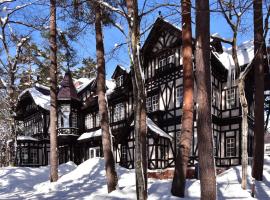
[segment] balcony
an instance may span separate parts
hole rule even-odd
[[[167,64],[163,66],[161,66],[157,69],[155,71],[156,76],[159,77],[175,72],[177,69],[177,68],[174,63],[171,63]]]
[[[77,128],[72,127],[68,128],[59,128],[57,129],[58,135],[59,136],[64,135],[68,135],[79,136],[79,129]]]

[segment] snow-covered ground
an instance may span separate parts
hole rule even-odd
[[[82,199],[107,200],[136,199],[135,184],[135,177],[134,170],[129,170],[117,166],[117,170],[119,178],[119,185],[117,190],[109,194],[105,194],[107,190],[104,167],[104,160],[100,158],[90,159],[78,166],[71,162],[59,166],[60,178],[55,184],[48,181],[49,167],[32,168],[12,167],[0,168],[0,200],[9,199],[53,199],[57,200],[62,199],[69,200]],[[250,197],[250,189],[246,191],[242,190],[240,185],[241,168],[240,166],[229,169],[217,177],[218,199],[254,199]],[[163,180],[149,179],[149,199],[153,200],[162,199],[179,199],[170,195],[171,180]],[[264,177],[264,181],[256,183],[256,199],[270,199],[270,157],[265,158]],[[200,182],[197,180],[189,180],[187,184],[187,190],[186,199],[199,199],[200,195]],[[249,188],[251,180],[249,176]],[[250,175],[250,167],[248,172]]]

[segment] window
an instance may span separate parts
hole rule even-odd
[[[231,88],[227,90],[226,93],[226,97],[227,109],[234,108],[236,107],[235,95],[236,93],[234,92],[236,92],[235,88]]]
[[[158,100],[158,95],[154,95],[152,98],[152,111],[157,111],[158,109],[158,102],[159,98]]]
[[[217,156],[217,136],[214,136],[213,140],[214,138],[213,143],[213,148],[214,156]]]
[[[76,128],[77,126],[77,112],[74,110],[72,113],[71,120],[72,118],[72,127]]]
[[[127,160],[127,149],[125,145],[121,145],[121,160],[122,162],[126,162]]]
[[[116,86],[119,87],[123,85],[123,75],[119,75],[121,76],[117,77],[116,82]]]
[[[146,106],[147,112],[153,112],[158,110],[159,108],[159,100],[158,95],[153,95],[155,96],[149,97],[146,99]]]
[[[38,162],[38,160],[37,155],[38,157],[37,149],[30,149],[30,163],[35,164],[39,163]]]
[[[114,109],[114,122],[119,121],[123,119],[124,119],[124,104],[122,103],[120,103],[116,105]]]
[[[215,87],[212,91],[213,95],[212,93],[212,104],[218,107],[219,107],[219,93],[217,89]]]
[[[99,113],[96,113],[96,127],[99,127],[100,125],[100,118]]]
[[[226,138],[226,157],[234,157],[236,155],[235,142],[235,138]]]
[[[146,106],[147,112],[149,112],[153,109],[151,109],[152,105],[152,98],[151,97],[147,97],[146,100]]]
[[[28,162],[28,149],[26,148],[22,148],[21,150],[21,154],[22,164],[27,164]]]
[[[101,155],[100,147],[92,147],[90,148],[89,149],[89,158],[94,158],[102,156]]]
[[[168,59],[164,58],[159,61],[159,66],[160,68],[166,66],[166,60]]]
[[[85,129],[89,129],[93,128],[93,115],[91,114],[87,114],[85,118]]]
[[[233,86],[235,83],[235,68],[232,68],[231,71],[231,75],[230,73],[231,77],[230,78],[232,79],[230,80]]]
[[[183,88],[182,87],[178,87],[177,89],[176,87],[176,107],[180,107],[181,103],[182,105],[183,99]]]
[[[168,55],[167,62],[169,64],[170,64],[173,63],[171,64],[175,63],[175,56],[174,55],[170,55],[169,57]]]

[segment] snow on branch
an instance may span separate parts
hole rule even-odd
[[[99,5],[103,6],[108,9],[119,14],[124,17],[126,17],[126,15],[124,11],[113,6],[106,2],[102,0],[93,0],[94,2],[99,4]]]
[[[14,73],[17,71],[17,65],[20,55],[21,54],[23,45],[27,42],[26,41],[30,39],[29,37],[22,37],[17,44],[16,51],[15,59],[12,66],[12,69]]]

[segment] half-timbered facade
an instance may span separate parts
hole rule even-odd
[[[181,36],[181,30],[162,19],[158,17],[141,50],[145,77],[147,120],[148,132],[147,136],[148,158],[148,168],[153,169],[174,167],[174,159],[178,136],[181,131],[181,125],[183,94],[183,72],[181,52],[182,43]],[[102,156],[102,148],[101,133],[98,111],[98,101],[96,93],[97,82],[95,78],[91,79],[83,78],[77,80],[72,79],[72,75],[69,70],[65,75],[59,88],[58,97],[58,129],[59,163],[71,160],[79,164],[89,158]],[[214,147],[214,153],[217,166],[229,166],[241,164],[241,110],[234,69],[230,51],[223,50],[220,41],[215,40],[211,42],[211,66],[212,100],[212,120]],[[18,147],[17,154],[17,165],[26,166],[31,165],[48,165],[49,149],[49,134],[48,130],[49,118],[49,89],[38,84],[24,91],[20,96],[17,108],[17,119],[24,122],[24,131],[17,138]],[[134,134],[133,91],[130,71],[118,64],[110,80],[106,81],[110,125],[112,134],[114,155],[116,162],[127,168],[134,168],[135,139]],[[249,104],[249,156],[252,156],[253,126],[253,114],[254,108],[252,82],[252,76],[249,76],[246,85],[246,92]],[[240,64],[244,67],[253,57],[253,47],[251,41],[239,47]],[[194,102],[194,131],[190,156],[190,166],[198,161],[196,118],[196,102]],[[196,100],[196,81],[194,88]]]

